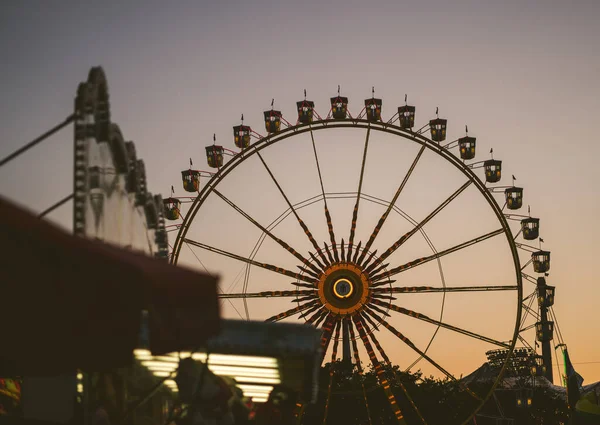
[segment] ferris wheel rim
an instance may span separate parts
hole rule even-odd
[[[297,135],[330,129],[341,129],[345,128],[373,130],[397,136],[418,144],[441,157],[457,169],[474,185],[493,211],[502,228],[504,234],[510,248],[516,275],[517,291],[517,307],[514,330],[511,338],[506,357],[490,390],[470,416],[462,424],[466,424],[483,406],[492,395],[500,382],[506,370],[520,335],[520,324],[522,316],[523,286],[520,260],[514,236],[503,211],[490,190],[465,162],[463,162],[442,145],[422,135],[393,124],[354,118],[344,119],[324,119],[305,124],[294,125],[263,137],[234,156],[215,173],[199,192],[185,216],[177,234],[170,261],[173,264],[177,264],[182,245],[198,211],[206,199],[227,175],[247,159],[274,144]]]

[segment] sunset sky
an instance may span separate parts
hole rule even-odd
[[[172,184],[178,195],[184,195],[179,174],[193,158],[195,168],[208,169],[203,152],[216,132],[217,143],[234,150],[231,127],[239,123],[242,112],[246,123],[263,135],[262,111],[270,109],[271,98],[289,121],[295,122],[295,102],[302,99],[304,88],[323,117],[338,87],[350,100],[349,110],[356,116],[374,85],[376,97],[383,98],[383,118],[389,120],[408,93],[408,103],[417,106],[417,128],[436,115],[448,119],[448,142],[464,135],[465,123],[478,142],[477,160],[488,159],[490,147],[504,166],[503,185],[511,185],[511,174],[524,189],[525,207],[517,213],[541,217],[541,235],[553,258],[548,283],[557,287],[555,311],[574,366],[588,384],[600,380],[599,282],[595,268],[600,254],[600,192],[598,184],[600,86],[599,1],[360,1],[258,1],[184,2],[4,2],[0,7],[0,87],[0,158],[38,136],[72,113],[74,93],[92,66],[103,66],[108,78],[113,120],[119,124],[127,140],[135,140],[138,156],[145,160],[150,191],[168,196]],[[0,169],[0,194],[38,212],[72,192],[73,141],[70,128]],[[514,284],[506,241],[497,239],[441,260],[447,285]],[[326,192],[356,191],[365,131],[315,131]],[[432,153],[425,154],[396,206],[419,221],[466,180]],[[448,296],[444,320],[502,339],[514,324],[514,295]],[[416,144],[373,133],[365,173],[364,192],[389,201],[417,152]],[[286,204],[256,157],[233,173],[221,190],[265,226],[286,210]],[[490,211],[476,192],[469,190],[425,229],[438,251],[497,228]],[[307,135],[289,139],[264,154],[293,203],[320,194],[310,139]],[[211,199],[189,237],[247,257],[261,233],[218,199]],[[441,331],[430,349],[456,374],[467,374],[484,361],[483,351],[492,347],[475,344]],[[241,264],[194,249],[209,270],[220,274],[222,291],[239,293]],[[254,270],[248,291],[292,289],[288,279]],[[250,318],[261,319],[293,307],[289,299],[248,302]],[[331,201],[337,235],[347,240],[353,200]],[[426,284],[440,286],[439,268],[433,263],[407,275],[401,286]],[[291,216],[278,229],[278,235],[305,252],[311,247]],[[383,208],[363,202],[357,238],[367,239]],[[289,254],[267,241],[256,258],[290,268],[296,267]],[[320,203],[301,211],[321,243],[328,240]],[[411,227],[396,216],[387,223],[378,239],[382,250]],[[381,340],[396,362],[406,367],[413,360],[398,340],[381,330]],[[408,319],[395,318],[397,326],[425,345],[432,330]],[[408,298],[398,301],[431,316],[439,315],[439,296],[424,299]],[[428,249],[418,237],[392,260],[392,267],[426,254]],[[54,212],[49,219],[71,229],[71,204]],[[225,317],[244,316],[242,302],[224,303]],[[186,247],[181,262],[203,269]],[[524,284],[526,296],[533,290],[531,284]]]

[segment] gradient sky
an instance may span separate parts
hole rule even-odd
[[[340,84],[355,115],[373,87],[384,102],[383,115],[387,120],[407,94],[417,109],[417,124],[423,125],[440,107],[440,116],[449,119],[449,141],[462,136],[465,123],[478,141],[478,160],[487,159],[490,146],[505,165],[505,185],[513,173],[525,190],[525,201],[540,218],[545,247],[553,252],[549,284],[557,286],[556,314],[575,366],[588,383],[600,380],[599,283],[594,269],[598,256],[600,201],[597,178],[600,149],[598,129],[600,58],[598,54],[600,4],[596,1],[412,1],[347,1],[321,2],[262,1],[182,2],[167,5],[163,2],[4,2],[0,7],[0,85],[0,154],[1,158],[70,115],[78,82],[85,80],[90,66],[103,65],[108,77],[113,119],[136,145],[139,157],[145,159],[150,191],[167,194],[172,184],[183,195],[178,175],[192,156],[198,168],[207,169],[203,157],[204,146],[211,143],[213,132],[224,146],[232,149],[231,130],[244,112],[247,124],[263,134],[262,111],[270,107],[271,98],[290,121],[304,88],[320,113],[326,116],[328,99]],[[72,132],[66,130],[0,170],[0,193],[38,212],[72,191]],[[330,161],[324,177],[327,190],[355,190],[363,135],[331,135],[317,141],[321,154]],[[246,173],[233,177],[226,193],[268,223],[286,208],[262,170],[249,163]],[[418,220],[457,187],[454,173],[438,179],[436,158],[424,158],[425,165],[411,179],[413,186],[398,204]],[[272,151],[271,158],[294,202],[319,193],[313,163],[295,169],[297,159],[311,159],[305,138],[299,145],[285,144]],[[415,153],[395,149],[385,138],[369,154],[366,188],[388,200]],[[470,195],[447,214],[446,225],[432,223],[431,232],[440,250],[485,227],[485,212]],[[476,260],[465,257],[447,265],[449,273],[465,284],[503,283],[507,257],[490,245],[487,255]],[[221,233],[198,227],[197,237],[224,243],[220,246],[246,255],[258,236],[235,225],[234,214],[215,204],[214,216]],[[510,303],[496,309],[495,300],[473,301],[455,300],[455,319],[475,323],[485,311],[511,318]],[[437,349],[449,353],[446,360],[453,371],[467,373],[481,363],[481,356],[448,341]],[[201,257],[210,269],[222,272],[224,289],[232,287],[240,265],[228,266],[208,256]],[[70,229],[72,217],[70,206],[53,212],[51,219]],[[382,211],[365,207],[365,234]],[[467,232],[448,225],[466,216],[474,218]],[[305,242],[291,223],[282,232],[304,247]],[[340,236],[350,224],[340,211]],[[403,223],[390,223],[390,241]],[[254,187],[262,187],[258,193],[248,194],[249,174]],[[286,299],[274,309],[282,311],[292,306]],[[251,317],[264,318],[268,314],[259,308]],[[399,346],[394,358],[402,362],[400,343],[388,341]],[[225,307],[227,317],[237,317],[235,310]],[[301,173],[313,173],[310,183]],[[292,157],[292,168],[282,165]],[[280,289],[274,282],[264,288]]]

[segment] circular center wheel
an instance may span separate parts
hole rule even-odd
[[[400,423],[435,423],[435,410],[427,407],[445,402],[421,398],[416,380],[407,385],[393,367],[398,364],[401,371],[433,375],[452,384],[460,410],[450,413],[457,424],[469,422],[490,396],[505,371],[519,335],[523,297],[521,264],[514,239],[523,233],[510,230],[506,211],[522,207],[523,188],[497,185],[502,176],[502,161],[493,158],[475,162],[475,138],[467,135],[446,143],[447,120],[437,117],[419,129],[414,128],[415,107],[405,105],[388,121],[381,119],[382,101],[374,98],[365,100],[365,107],[356,118],[349,113],[347,97],[331,97],[331,108],[325,118],[318,114],[312,101],[298,101],[296,124],[288,122],[279,110],[264,111],[265,136],[257,133],[248,124],[234,126],[234,140],[239,153],[214,144],[206,148],[209,171],[191,170],[182,172],[188,197],[171,196],[169,205],[177,205],[177,211],[166,210],[166,216],[180,219],[171,255],[172,264],[200,264],[201,269],[221,274],[221,295],[226,314],[246,319],[302,321],[323,330],[322,347],[323,362],[331,364],[332,372],[321,413],[327,422],[336,423],[327,413],[335,404],[336,393],[362,401],[364,418],[373,419],[369,401],[381,388],[390,407],[390,415]],[[365,364],[371,363],[378,383],[361,380],[358,388],[342,389],[334,371],[339,360],[353,365],[357,374],[366,377]],[[489,351],[494,350],[496,368],[489,372],[491,384],[480,387],[467,375],[479,367]],[[353,146],[357,154],[351,160],[345,150]],[[354,176],[341,176],[347,169],[354,169]],[[191,175],[197,184],[185,184]],[[535,230],[529,222],[526,235]],[[304,179],[317,183],[309,188]],[[546,259],[539,253],[538,262]]]
[[[327,267],[321,275],[317,284],[319,300],[326,310],[336,315],[344,316],[353,314],[360,311],[368,302],[369,292],[369,282],[368,277],[360,267],[351,263],[335,263]]]

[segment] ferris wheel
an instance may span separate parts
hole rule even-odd
[[[172,195],[164,199],[165,217],[175,223],[167,227],[175,237],[170,258],[172,264],[195,264],[223,276],[222,299],[244,318],[272,321],[299,320],[322,329],[322,357],[333,362],[340,358],[353,364],[361,374],[367,357],[375,371],[396,418],[401,421],[407,410],[400,407],[383,366],[398,363],[402,369],[425,368],[458,384],[459,389],[472,398],[472,411],[459,423],[467,423],[490,396],[508,364],[515,346],[522,337],[523,280],[534,279],[523,270],[531,263],[535,273],[545,274],[550,268],[550,253],[521,242],[539,239],[539,219],[514,213],[523,206],[523,188],[514,185],[498,186],[503,174],[502,161],[493,158],[474,162],[477,142],[465,126],[465,135],[447,142],[447,121],[437,115],[420,128],[415,127],[416,107],[405,102],[389,120],[382,119],[382,100],[373,91],[356,117],[350,113],[348,97],[341,96],[339,86],[337,94],[330,98],[329,112],[323,117],[316,111],[315,102],[305,98],[297,102],[295,122],[288,122],[274,104],[263,114],[266,136],[255,131],[243,121],[232,128],[236,152],[217,144],[216,134],[205,152],[209,171],[195,169],[192,162],[181,174],[186,197]],[[485,394],[476,394],[456,376],[472,370],[446,367],[447,362],[461,363],[459,354],[466,350],[498,350],[495,360],[500,365],[493,387]],[[400,386],[415,415],[425,424],[427,417],[400,382],[392,382]],[[325,416],[332,391],[333,374],[329,383]],[[368,392],[363,383],[363,394],[368,411]],[[531,259],[521,261],[523,249]]]

